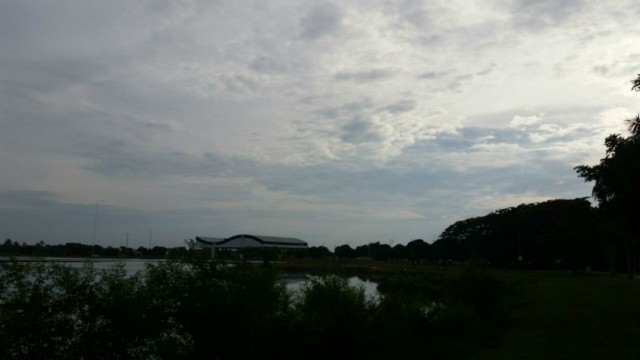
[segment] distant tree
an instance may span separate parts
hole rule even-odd
[[[14,251],[14,246],[18,244],[16,243],[15,243],[9,238],[8,237],[0,247],[0,251],[4,252],[9,253]]]
[[[429,250],[429,244],[424,241],[425,240],[420,239],[416,239],[409,242],[406,247],[407,254],[410,261],[415,262],[427,259]]]
[[[339,258],[354,258],[356,255],[356,251],[347,244],[344,245],[341,245],[336,247],[334,251],[335,256]]]
[[[408,258],[406,247],[405,245],[401,244],[396,244],[392,249],[392,258],[397,260],[406,259]]]
[[[368,248],[369,252],[368,257],[374,260],[382,261],[386,261],[392,257],[392,249],[390,245],[386,244],[382,244],[378,242],[368,244]]]
[[[65,247],[65,252],[67,256],[82,257],[87,257],[91,255],[91,247],[88,245],[86,245],[78,243],[67,243],[63,246]]]
[[[355,253],[355,257],[363,259],[366,258],[370,258],[370,251],[369,244],[365,244],[367,245],[362,245],[358,246],[354,249]]]
[[[307,256],[311,258],[317,259],[322,258],[329,257],[333,256],[330,250],[324,246],[320,246],[318,247],[309,247],[307,250]]]

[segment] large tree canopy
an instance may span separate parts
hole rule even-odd
[[[524,204],[514,207],[497,210],[487,215],[459,221],[448,227],[440,236],[434,247],[439,250],[444,258],[462,261],[475,254],[497,265],[505,265],[516,264],[521,258],[524,263],[534,266],[549,266],[554,265],[577,266],[583,264],[599,252],[595,251],[597,237],[592,236],[593,211],[589,202],[584,198],[569,200],[553,200],[532,204]]]
[[[586,165],[577,166],[575,169],[579,176],[583,178],[588,182],[594,181],[592,195],[598,202],[602,221],[609,224],[611,242],[616,242],[621,237],[626,238],[624,250],[626,257],[629,276],[633,276],[635,245],[640,236],[640,114],[627,120],[629,133],[627,137],[617,134],[609,135],[605,140],[606,154],[597,165],[590,166]],[[632,90],[640,92],[640,73],[637,78],[632,81]]]
[[[593,195],[606,215],[627,221],[629,229],[634,232],[636,237],[640,235],[640,114],[627,120],[629,134],[626,138],[618,134],[609,135],[605,140],[606,154],[596,166],[581,165],[575,168],[579,176],[589,182],[594,181]],[[640,92],[640,74],[633,82],[632,90]]]

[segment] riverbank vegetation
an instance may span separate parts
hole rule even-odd
[[[9,263],[0,272],[0,358],[24,359],[117,358],[203,359],[207,358],[238,359],[258,355],[263,358],[323,358],[339,355],[373,358],[413,358],[417,356],[456,359],[494,341],[506,315],[502,302],[505,293],[501,282],[493,274],[474,266],[453,277],[443,273],[437,278],[421,277],[405,282],[391,279],[380,298],[366,298],[363,288],[351,287],[344,278],[332,275],[310,279],[298,293],[289,292],[277,279],[274,269],[255,266],[226,266],[209,261],[151,263],[140,273],[128,277],[121,264],[104,271],[95,271],[89,261],[81,270],[50,263]]]
[[[640,285],[623,277],[555,271],[491,270],[477,263],[461,267],[420,266],[430,271],[375,274],[381,298],[367,298],[362,288],[348,286],[346,279],[332,275],[313,277],[298,294],[290,292],[277,278],[274,267],[238,265],[233,267],[208,261],[150,263],[144,271],[128,277],[122,265],[98,272],[88,263],[80,270],[53,263],[8,263],[0,271],[0,358],[23,359],[203,359],[207,358],[236,359],[258,356],[262,358],[319,358],[353,356],[377,359],[429,358],[446,359],[595,359],[600,358],[635,359],[640,351],[640,310],[635,301],[640,295]]]

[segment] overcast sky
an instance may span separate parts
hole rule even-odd
[[[604,155],[603,139],[612,132],[625,133],[624,120],[640,110],[640,94],[630,92],[630,82],[640,70],[640,7],[636,1],[506,0],[368,1],[141,1],[40,1],[0,1],[0,238],[30,243],[92,242],[95,210],[97,205],[96,244],[120,246],[129,232],[131,246],[147,245],[151,228],[155,245],[178,246],[195,235],[225,237],[241,233],[297,237],[316,245],[363,244],[368,242],[403,243],[418,237],[431,241],[452,222],[521,203],[589,196],[591,189],[571,169],[578,164],[593,164]]]

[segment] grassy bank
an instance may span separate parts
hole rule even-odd
[[[492,271],[480,265],[438,267],[418,264],[386,263],[294,263],[288,267],[279,264],[268,267],[252,264],[233,266],[197,261],[149,263],[141,273],[128,277],[121,263],[108,270],[95,271],[91,262],[80,269],[45,263],[11,263],[0,270],[0,358],[93,358],[240,359],[259,352],[263,358],[327,358],[338,353],[361,358],[514,359],[636,359],[640,353],[640,305],[640,283],[622,277],[612,278],[605,275],[575,275],[571,273],[532,271]],[[311,278],[298,294],[290,293],[277,279],[277,270],[292,272],[293,265],[302,272],[358,275],[375,279],[383,296],[380,302],[365,298],[363,289],[350,287],[344,278],[332,275]]]
[[[548,272],[508,272],[503,274],[513,286],[517,287],[519,295],[511,310],[510,319],[504,330],[504,335],[493,347],[482,350],[469,357],[468,360],[505,359],[640,359],[640,281],[627,279],[623,276],[613,277],[598,274],[578,276],[570,273]]]
[[[333,274],[356,275],[394,275],[417,274],[439,274],[443,273],[452,274],[456,274],[464,267],[460,265],[436,265],[420,263],[400,262],[368,261],[328,259],[322,260],[308,260],[305,260],[274,263],[270,265],[279,272],[290,273]]]
[[[508,320],[500,330],[499,340],[469,356],[468,360],[501,359],[599,359],[603,358],[630,359],[640,359],[640,280],[629,280],[623,275],[612,277],[605,274],[587,274],[579,275],[562,271],[519,271],[506,270],[498,272],[510,291],[507,301]],[[377,262],[307,262],[281,264],[277,265],[280,270],[314,273],[337,273],[369,277],[379,282],[384,291],[411,288],[423,293],[431,295],[433,284],[457,277],[464,267],[455,265],[437,266],[422,264]],[[420,280],[425,277],[431,279],[427,282]]]

